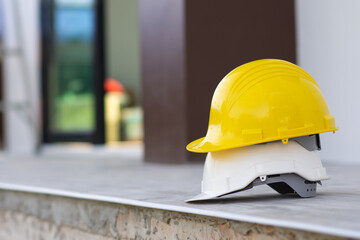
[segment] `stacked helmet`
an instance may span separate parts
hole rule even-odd
[[[303,197],[315,196],[316,183],[327,178],[326,173],[317,154],[320,147],[318,133],[333,132],[337,130],[334,117],[330,114],[327,104],[315,80],[303,69],[287,61],[272,59],[265,59],[247,63],[235,69],[223,78],[216,88],[212,99],[208,129],[206,136],[190,143],[187,147],[189,151],[202,153],[208,152],[204,172],[202,187],[202,195],[192,200],[202,200],[249,188],[262,183],[267,184],[280,193],[290,193],[294,192]],[[297,178],[301,182],[311,183],[310,191],[312,194],[299,194],[303,190],[307,191],[309,186],[303,186],[292,178]],[[271,180],[267,176],[282,174],[280,178]],[[288,186],[281,186],[280,182],[284,183]],[[229,184],[235,180],[236,184]],[[263,155],[264,150],[268,155]],[[250,173],[250,169],[256,169]],[[308,172],[313,172],[309,176]],[[242,179],[237,178],[241,175]],[[298,156],[302,156],[301,160]]]

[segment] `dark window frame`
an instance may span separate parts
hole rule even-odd
[[[41,45],[42,51],[41,55],[42,59],[41,64],[41,82],[42,104],[42,126],[43,124],[42,140],[44,143],[65,142],[88,142],[96,144],[102,144],[105,142],[104,129],[104,90],[103,85],[105,77],[104,66],[105,66],[104,31],[104,2],[101,0],[95,0],[94,8],[95,12],[95,41],[93,50],[94,52],[94,93],[96,101],[95,108],[95,130],[92,132],[52,133],[49,127],[49,119],[48,110],[49,106],[48,101],[48,75],[49,63],[52,59],[51,52],[53,40],[52,42],[51,26],[53,21],[53,8],[54,0],[41,0]]]

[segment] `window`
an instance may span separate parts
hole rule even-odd
[[[67,141],[81,141],[99,143],[104,142],[103,103],[103,56],[101,1],[89,0],[79,0],[75,1],[65,0],[44,0],[42,12],[43,36],[43,85],[44,107],[44,142]]]

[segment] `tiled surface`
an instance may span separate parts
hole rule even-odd
[[[170,210],[224,218],[261,224],[286,227],[342,236],[360,238],[360,179],[357,175],[360,171],[360,165],[326,165],[328,173],[333,179],[323,182],[323,186],[319,188],[317,197],[308,199],[301,199],[293,197],[279,195],[266,186],[259,187],[216,200],[192,204],[183,201],[199,193],[202,170],[202,165],[170,165],[144,164],[132,157],[120,159],[113,158],[49,157],[43,158],[17,158],[1,159],[0,164],[0,188],[45,193],[114,202],[125,204]]]

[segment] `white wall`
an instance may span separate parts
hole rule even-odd
[[[15,154],[23,154],[32,153],[35,151],[37,140],[36,128],[40,125],[40,83],[39,52],[40,41],[39,22],[39,0],[2,0],[3,7],[4,31],[4,43],[3,47],[4,69],[3,75],[4,83],[5,117],[4,116],[5,142],[5,150],[10,153]],[[22,34],[24,38],[24,45],[23,47],[16,33],[16,27],[14,19],[14,11],[13,6],[18,1],[20,16],[19,20],[22,26]],[[33,123],[30,122],[25,112],[14,109],[14,104],[23,104],[27,102],[30,104],[27,108],[30,117]],[[21,54],[25,57],[28,71],[24,71]],[[17,51],[22,46],[24,50],[22,54]],[[27,85],[24,81],[29,81]]]
[[[323,149],[321,153],[323,159],[326,160],[341,162],[355,162],[360,163],[360,71],[360,0],[297,0],[296,5],[297,41],[297,50],[298,64],[311,74],[318,83],[328,103],[331,112],[335,117],[337,126],[341,129],[335,134],[322,134],[321,137]]]

